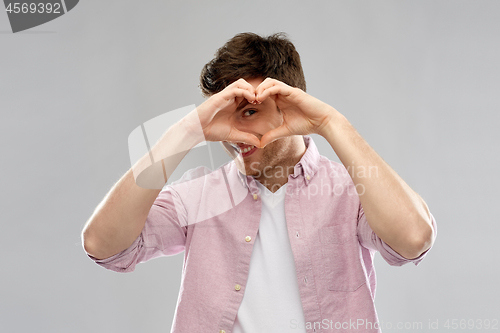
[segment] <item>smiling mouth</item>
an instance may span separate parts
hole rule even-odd
[[[252,154],[256,151],[257,147],[253,145],[251,145],[240,143],[230,143],[231,146],[237,153],[242,155],[242,157],[246,157]]]
[[[242,151],[241,150],[238,145],[234,143],[230,143],[230,145],[238,154]]]

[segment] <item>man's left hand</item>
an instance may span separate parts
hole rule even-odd
[[[269,143],[280,138],[293,135],[305,135],[313,133],[323,135],[322,131],[331,120],[337,111],[332,107],[308,94],[299,88],[292,87],[278,80],[270,78],[266,78],[256,89],[256,99],[257,103],[261,102],[268,98],[272,98],[281,112],[283,117],[283,123],[278,127],[266,133],[261,139],[261,147],[265,146]]]

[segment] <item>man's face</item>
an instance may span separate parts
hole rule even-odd
[[[278,165],[286,166],[289,156],[288,152],[292,141],[289,137],[280,139],[268,144],[263,150],[250,145],[239,143],[230,143],[223,146],[231,156],[237,155],[235,162],[240,172],[247,175],[254,176],[262,175],[263,171],[265,167],[274,167]],[[233,124],[238,130],[254,134],[257,138],[261,139],[264,134],[271,130],[280,126],[283,120],[282,115],[272,97],[269,97],[258,105],[250,104],[245,98],[238,98],[236,101],[239,106],[235,112],[233,120]],[[262,78],[246,79],[256,89],[263,80]]]

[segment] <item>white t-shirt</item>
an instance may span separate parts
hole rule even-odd
[[[270,191],[257,181],[262,202],[262,210],[259,228],[253,248],[249,269],[249,274],[244,295],[233,328],[233,333],[273,333],[277,332],[284,333],[305,333],[303,308],[301,302],[296,275],[295,264],[288,236],[285,214],[284,200],[287,183],[274,193]],[[301,329],[297,329],[298,324]]]

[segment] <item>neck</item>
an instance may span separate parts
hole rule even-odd
[[[306,148],[303,137],[299,135],[290,137],[287,147],[285,157],[276,164],[272,166],[266,166],[260,177],[256,179],[273,193],[277,191],[282,186],[287,183],[289,175],[294,173],[294,167],[299,162],[306,150]]]

